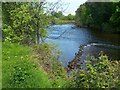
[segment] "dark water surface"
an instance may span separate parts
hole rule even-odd
[[[79,50],[79,47],[82,45],[84,45],[84,48],[83,53],[81,57],[84,59],[85,59],[85,58],[88,54],[91,55],[98,56],[98,53],[99,55],[100,51],[102,51],[112,58],[113,59],[120,59],[120,35],[118,34],[114,34],[108,33],[110,34],[102,33],[98,32],[89,30],[85,28],[79,28],[74,26],[76,25],[72,24],[66,24],[62,25],[53,25],[48,28],[49,35],[50,35],[46,40],[46,42],[56,44],[58,45],[58,49],[62,50],[63,52],[64,53],[60,55],[60,59],[63,63],[66,66],[69,61],[73,60],[74,56],[75,58],[75,52],[76,54]]]

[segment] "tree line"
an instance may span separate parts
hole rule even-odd
[[[71,14],[65,15],[64,15],[62,11],[53,11],[52,13],[52,17],[51,24],[61,24],[64,23],[62,24],[68,23],[72,23],[70,22],[74,21],[75,16]]]
[[[74,20],[74,15],[70,14],[69,14],[65,16],[62,12],[63,11],[59,11],[57,12],[53,12],[53,17],[64,20]]]
[[[120,2],[85,2],[84,4],[80,5],[78,9],[76,11],[75,20],[77,25],[80,26],[84,27],[88,27],[103,31],[114,32],[120,33]]]

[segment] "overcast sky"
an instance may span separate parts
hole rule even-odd
[[[69,6],[65,12],[63,13],[66,15],[71,14],[75,15],[75,12],[79,6],[87,1],[88,0],[62,0],[63,3],[68,5],[64,5],[64,9],[65,8],[69,5]],[[57,2],[59,0],[48,0],[46,1],[53,2]]]

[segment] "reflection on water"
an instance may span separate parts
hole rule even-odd
[[[63,64],[66,65],[67,65],[67,61],[66,63],[64,60],[65,57],[68,62],[70,61],[75,57],[75,53],[77,53],[79,49],[80,45],[84,45],[84,47],[86,47],[84,50],[83,56],[86,56],[86,54],[94,55],[97,56],[100,51],[103,51],[113,58],[118,59],[120,59],[120,47],[118,46],[114,46],[118,43],[116,42],[112,42],[116,40],[113,40],[113,41],[109,39],[103,38],[105,37],[102,37],[106,35],[101,34],[101,37],[99,33],[92,32],[89,30],[85,28],[78,28],[74,26],[76,25],[70,24],[66,24],[64,25],[54,25],[49,27],[48,30],[50,36],[46,39],[46,42],[50,43],[59,44],[58,49],[62,50],[63,52],[63,54],[61,54],[60,59],[61,61],[62,59]],[[116,41],[119,40],[120,40],[119,36],[118,38],[117,36]],[[112,37],[114,38],[112,34],[111,39]],[[99,35],[97,35],[98,33]],[[110,37],[110,34],[109,35]]]

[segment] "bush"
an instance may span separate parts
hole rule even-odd
[[[82,67],[82,65],[79,70],[75,72],[75,74],[73,78],[75,78],[71,81],[71,85],[72,87],[83,88],[81,87],[88,88],[120,88],[120,74],[119,76],[120,70],[120,66],[119,68],[120,62],[118,61],[110,61],[106,55],[102,55],[98,58],[90,57],[91,58],[87,61],[86,62],[86,70],[83,70]]]

